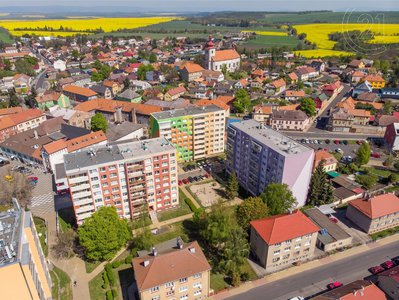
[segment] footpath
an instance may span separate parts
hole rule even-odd
[[[368,250],[386,245],[399,240],[399,233],[379,240],[375,242],[369,244],[365,244],[349,249],[345,251],[336,253],[323,258],[311,261],[304,263],[299,266],[295,266],[275,273],[271,274],[259,279],[252,281],[246,282],[240,286],[224,290],[209,298],[215,300],[219,300],[244,293],[254,288],[273,282],[277,281],[284,278],[304,272],[333,262],[356,255]]]

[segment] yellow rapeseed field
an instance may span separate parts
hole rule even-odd
[[[302,56],[306,58],[316,58],[320,57],[339,56],[349,56],[354,54],[350,52],[332,50],[326,49],[316,49],[314,50],[305,50],[295,51],[295,54],[298,55]]]
[[[384,35],[380,36],[375,36],[373,40],[370,40],[370,43],[375,44],[386,44],[399,43],[399,36],[389,36]]]
[[[55,35],[68,36],[76,34],[76,32],[53,31],[55,32],[46,31],[42,32],[38,31],[23,31],[13,30],[16,28],[38,28],[51,27],[58,30],[61,26],[65,28],[72,28],[72,30],[81,31],[95,30],[100,28],[106,32],[114,31],[120,29],[132,29],[175,20],[180,18],[172,17],[149,17],[147,18],[107,18],[85,19],[74,19],[42,20],[0,20],[0,27],[3,27],[9,31],[13,36],[20,36],[24,34],[29,33],[40,35]]]
[[[288,34],[287,32],[271,31],[257,31],[245,30],[241,31],[244,32],[253,32],[257,34],[257,35],[274,36],[288,36]]]
[[[307,24],[305,25],[297,25],[293,26],[297,31],[298,34],[302,33],[306,33],[306,39],[312,43],[316,43],[317,47],[317,50],[306,51],[307,55],[324,53],[326,57],[332,54],[331,49],[333,49],[335,42],[328,39],[328,35],[331,33],[358,30],[362,31],[369,30],[376,34],[375,39],[373,42],[392,43],[399,40],[399,37],[392,35],[399,33],[399,24],[329,24]],[[321,50],[331,50],[329,51],[317,52]],[[305,53],[305,51],[299,51],[297,52]]]

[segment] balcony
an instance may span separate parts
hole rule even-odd
[[[80,184],[82,185],[78,185],[71,187],[70,188],[71,192],[76,192],[81,190],[85,190],[90,188],[90,185],[88,184]]]
[[[91,198],[91,192],[90,190],[88,191],[84,191],[76,193],[73,193],[72,196],[74,200],[79,198],[88,197],[90,196]]]
[[[87,212],[94,211],[94,207],[93,205],[89,205],[87,206],[82,207],[75,209],[75,210],[77,214],[79,213],[83,213]]]
[[[92,202],[93,202],[91,198],[90,199],[78,200],[74,201],[76,200],[73,201],[74,206],[81,206],[83,205],[92,204]]]
[[[81,177],[69,178],[69,183],[72,184],[84,182],[89,180],[88,176],[79,176]]]

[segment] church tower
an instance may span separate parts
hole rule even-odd
[[[212,39],[212,35],[210,35],[209,38],[208,42],[206,43],[205,52],[205,68],[209,69],[210,71],[212,68],[212,57],[214,57],[216,53],[216,50],[213,43]]]

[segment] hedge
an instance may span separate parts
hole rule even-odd
[[[113,286],[115,285],[115,281],[114,274],[112,269],[112,265],[109,263],[105,265],[105,269],[109,280],[110,285]]]
[[[103,272],[102,275],[103,283],[102,288],[104,289],[108,289],[109,285],[109,280],[106,272]]]
[[[113,300],[114,298],[111,290],[108,290],[106,293],[106,299],[109,300]]]

